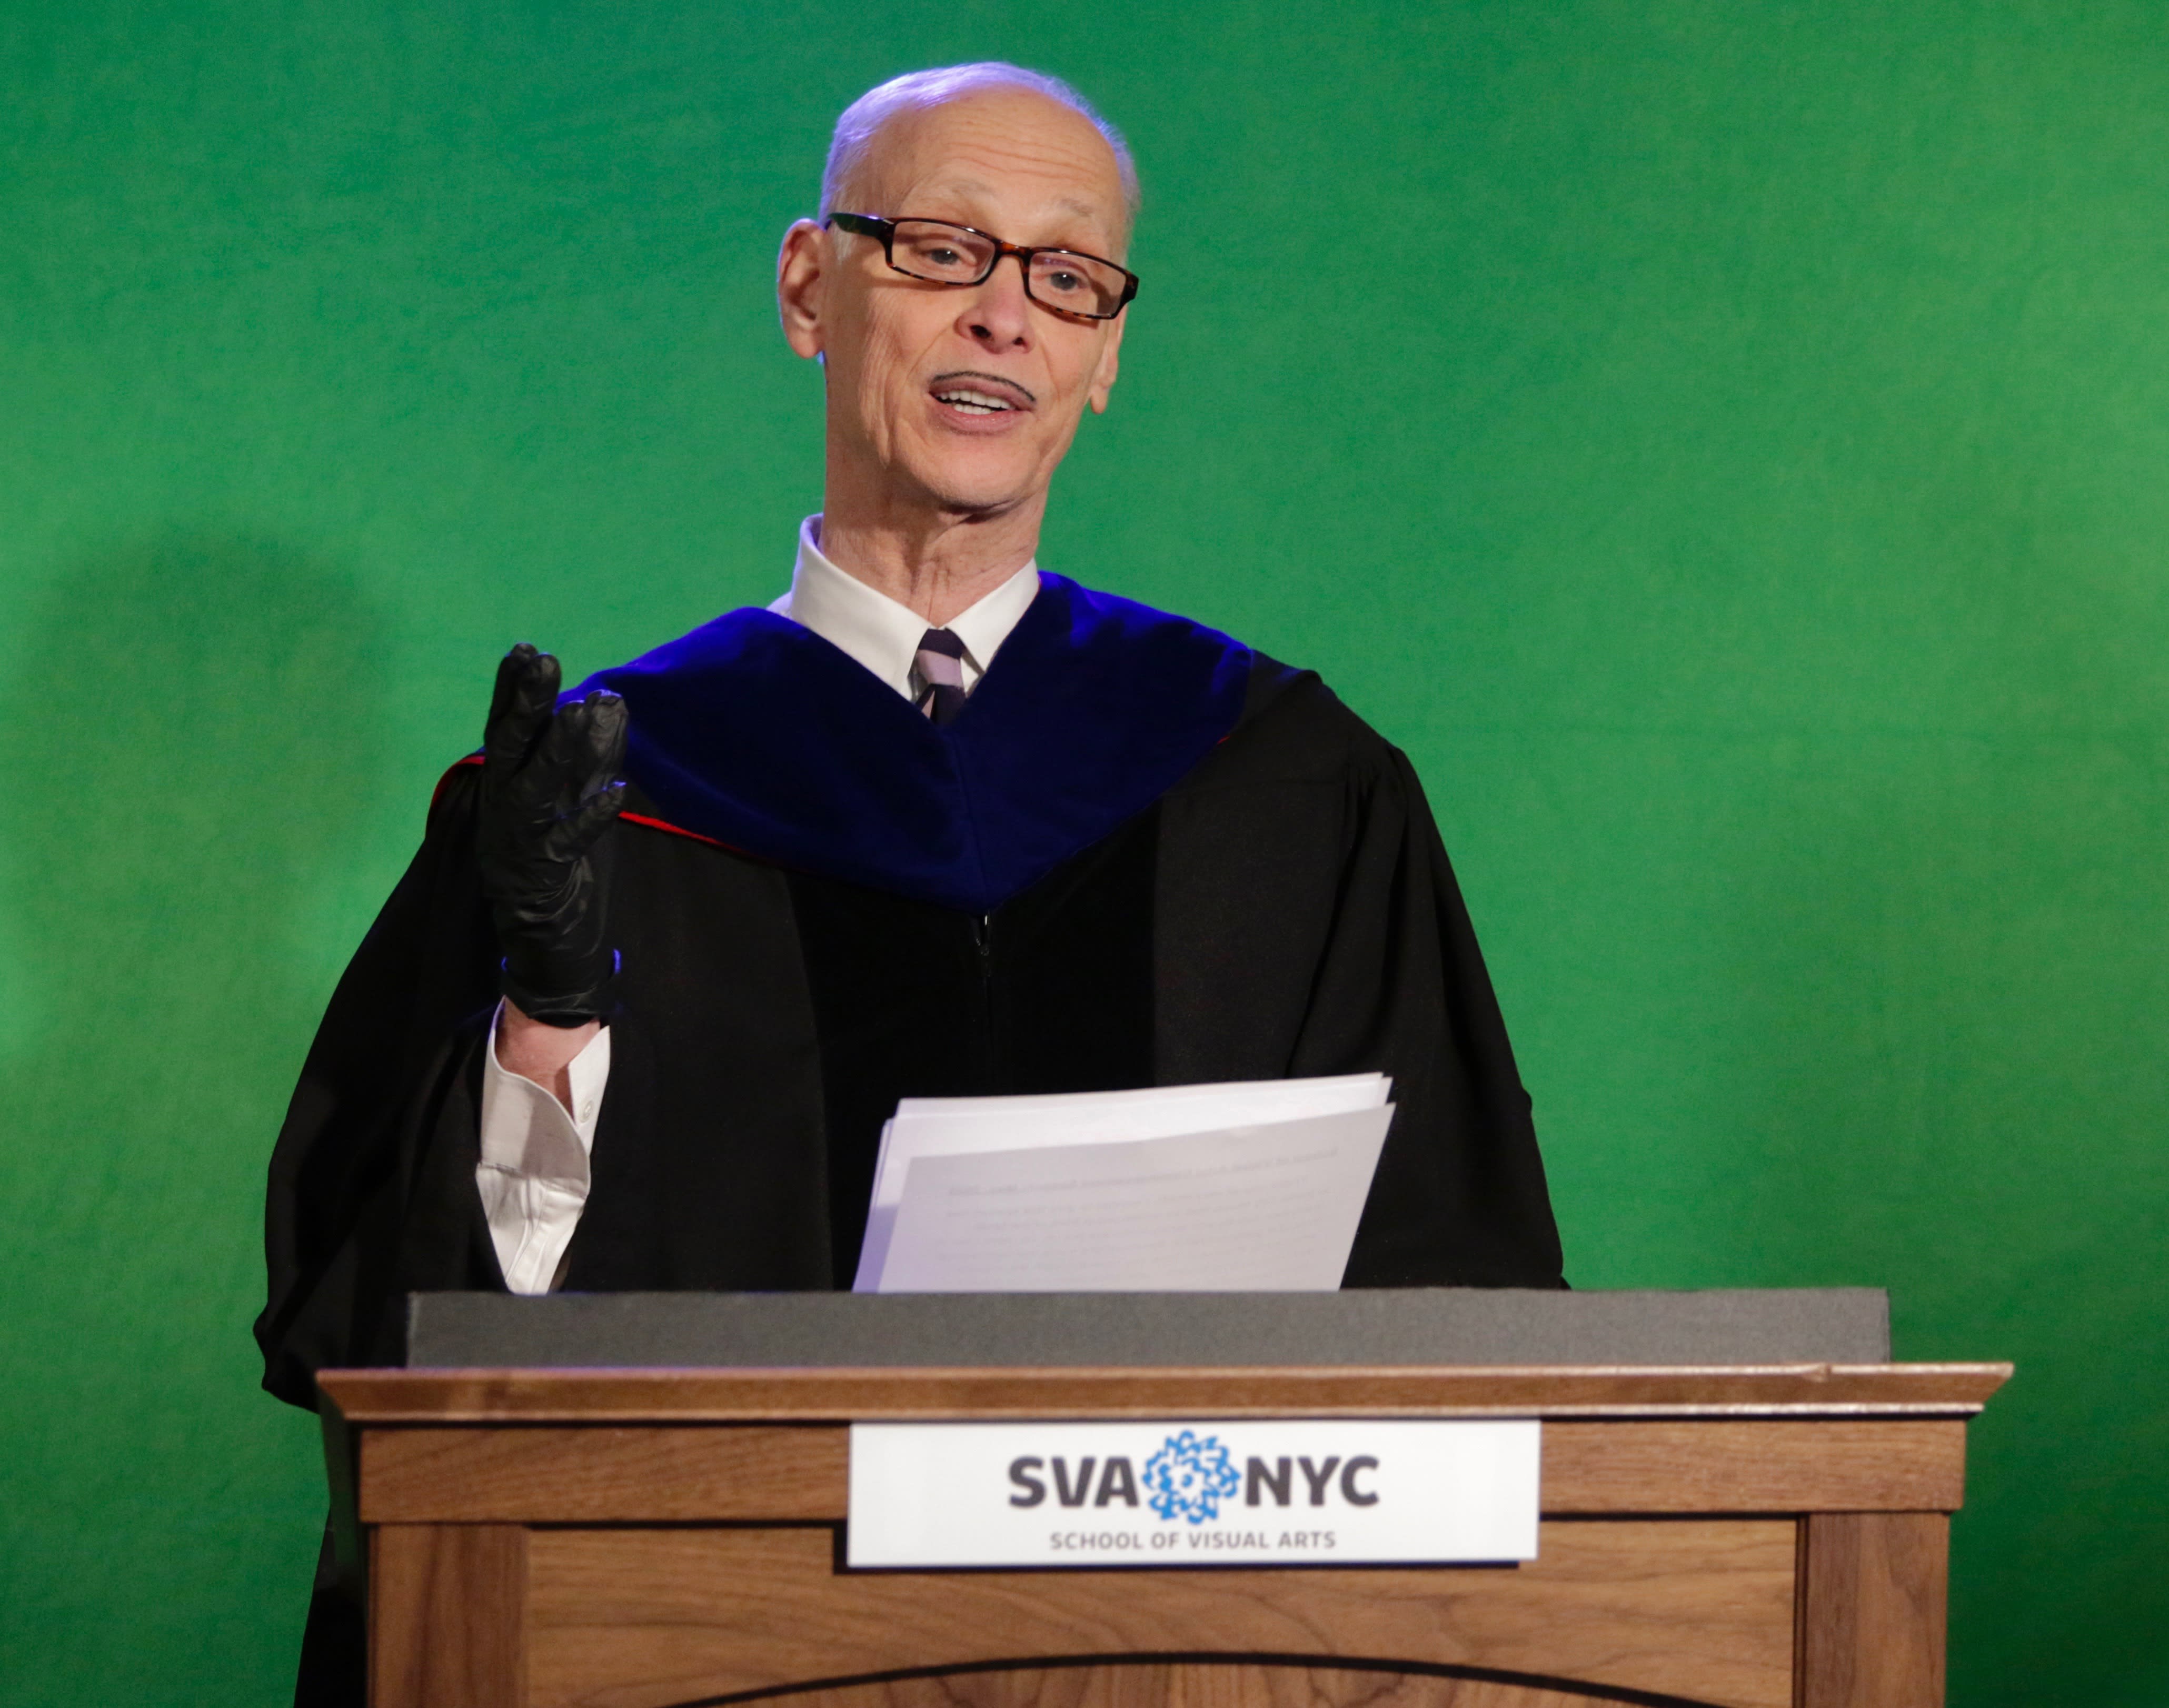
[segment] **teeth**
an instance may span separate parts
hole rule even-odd
[[[1015,407],[1003,398],[971,390],[953,390],[935,393],[939,400],[970,413],[984,414],[1006,412]]]

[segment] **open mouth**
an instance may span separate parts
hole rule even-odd
[[[936,401],[962,415],[983,418],[1026,411],[1032,408],[1035,401],[1029,391],[1014,382],[986,374],[957,373],[940,376],[930,387],[930,393]]]
[[[951,389],[938,392],[935,394],[940,401],[970,414],[983,414],[1010,412],[1013,406],[1003,398],[970,390]]]

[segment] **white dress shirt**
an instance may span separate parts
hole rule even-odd
[[[482,1085],[477,1182],[498,1258],[509,1289],[517,1294],[544,1294],[557,1285],[590,1187],[589,1159],[610,1071],[610,1028],[603,1027],[569,1065],[571,1110],[548,1090],[505,1069],[498,1059],[493,1017]],[[791,589],[769,607],[828,641],[906,698],[916,702],[926,687],[914,668],[919,644],[929,626],[925,618],[836,567],[818,548],[818,515],[802,522]],[[963,684],[969,693],[1039,590],[1035,559],[946,625],[963,643]]]
[[[770,611],[792,619],[838,648],[907,699],[917,701],[926,686],[917,676],[914,662],[920,641],[930,627],[925,618],[841,569],[824,556],[818,545],[818,515],[802,522],[791,590],[769,606]],[[1039,590],[1035,559],[946,625],[963,643],[962,674],[964,688],[968,694]]]
[[[510,1291],[528,1294],[548,1292],[557,1284],[561,1267],[588,1195],[591,1150],[610,1067],[610,1028],[603,1027],[569,1065],[571,1112],[551,1091],[503,1067],[495,1048],[502,1003],[493,1021],[482,1088],[477,1182],[500,1267]]]

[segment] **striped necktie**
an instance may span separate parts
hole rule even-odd
[[[966,649],[960,638],[946,628],[929,628],[921,639],[915,657],[915,667],[921,681],[926,685],[917,703],[936,727],[949,724],[961,713],[966,700],[962,662]]]

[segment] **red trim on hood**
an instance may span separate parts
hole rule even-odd
[[[621,812],[619,816],[621,822],[627,822],[688,839],[749,858],[756,858],[734,846],[684,828],[661,819],[628,812]]]
[[[455,773],[464,767],[480,766],[483,761],[483,757],[479,752],[464,756],[450,766],[440,777],[434,788],[429,805],[432,813]]]

